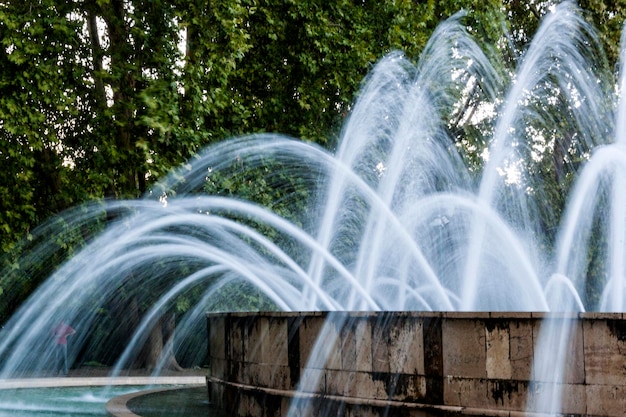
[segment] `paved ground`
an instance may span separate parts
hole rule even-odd
[[[156,384],[179,385],[199,385],[206,384],[207,371],[203,369],[192,369],[181,371],[164,371],[158,376],[153,376],[146,370],[124,370],[118,375],[112,377],[110,368],[94,368],[90,367],[70,370],[69,376],[41,375],[34,375],[26,377],[5,379],[0,379],[0,389],[18,388],[57,387],[80,386],[123,385],[152,385]]]

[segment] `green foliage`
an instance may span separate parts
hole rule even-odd
[[[278,307],[259,290],[251,284],[246,282],[236,282],[224,287],[215,295],[211,301],[211,311],[276,311]]]
[[[32,227],[65,208],[93,198],[137,197],[154,181],[209,142],[244,133],[274,131],[333,146],[363,78],[374,62],[391,50],[399,49],[416,58],[439,22],[462,8],[470,10],[468,21],[474,31],[495,38],[501,19],[497,3],[470,1],[447,2],[337,2],[219,1],[215,2],[183,1],[136,2],[131,0],[103,2],[44,1],[32,3],[9,1],[0,6],[0,42],[2,46],[0,80],[1,157],[4,168],[0,183],[8,198],[2,201],[0,241],[5,252]]]
[[[36,226],[62,210],[93,199],[137,197],[173,167],[179,165],[205,145],[235,135],[263,132],[279,132],[333,148],[365,75],[376,61],[391,50],[400,50],[416,61],[438,23],[461,10],[468,11],[464,23],[489,55],[503,78],[510,77],[552,1],[531,2],[483,0],[417,1],[229,0],[164,0],[145,2],[134,0],[87,1],[47,0],[28,2],[9,0],[0,4],[0,162],[0,250],[6,254],[3,266],[9,266],[26,282],[30,281],[19,260]],[[212,175],[205,191],[250,199],[301,225],[306,214],[299,211],[310,197],[307,186],[285,172],[273,160],[244,174],[233,169]],[[465,104],[451,109],[445,118],[457,145],[474,172],[479,173],[492,119],[476,125],[465,121],[489,95],[479,88],[458,97]],[[620,2],[581,1],[589,19],[598,28],[610,67],[616,65],[624,11]],[[573,171],[547,186],[546,195],[554,196],[555,213],[559,213]],[[533,175],[555,179],[555,168],[547,152],[530,170]],[[69,255],[79,240],[61,237],[57,244]],[[0,299],[15,290],[2,279]],[[545,228],[553,228],[559,215],[545,220]],[[580,151],[567,156],[574,161],[582,160]],[[30,284],[22,286],[25,294],[34,287]]]
[[[497,3],[468,1],[450,2],[375,2],[267,1],[263,2],[222,0],[213,3],[204,14],[198,15],[199,6],[190,5],[182,19],[187,28],[188,42],[192,47],[188,58],[203,74],[188,74],[203,78],[205,109],[211,117],[204,116],[203,126],[218,137],[257,132],[278,132],[314,141],[328,147],[333,146],[344,118],[348,113],[363,78],[374,63],[391,50],[399,49],[416,59],[438,23],[463,8],[470,9],[470,20],[476,29],[489,25],[485,32],[495,37],[503,18],[493,19],[498,13]]]
[[[95,205],[89,209],[83,206],[78,206],[73,209],[51,217],[46,222],[29,232],[29,238],[18,241],[12,249],[6,252],[3,258],[4,264],[0,268],[0,322],[4,322],[35,289],[71,257],[80,250],[96,235],[100,232],[106,223],[104,211],[94,216]],[[90,210],[88,216],[83,216]]]

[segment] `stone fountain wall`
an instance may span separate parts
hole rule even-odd
[[[210,399],[220,405],[233,415],[255,417],[286,416],[291,405],[296,415],[317,416],[377,416],[381,415],[404,416],[454,415],[521,416],[524,411],[541,414],[546,412],[537,401],[538,394],[550,381],[536,381],[538,373],[532,366],[539,354],[536,348],[540,328],[548,323],[567,323],[573,326],[566,342],[565,373],[562,381],[563,413],[570,415],[623,416],[626,410],[626,321],[622,314],[589,313],[548,316],[544,313],[498,313],[346,312],[334,313],[316,312],[312,313],[224,313],[208,315],[209,353],[210,366],[208,385]],[[324,349],[329,355],[314,350]]]

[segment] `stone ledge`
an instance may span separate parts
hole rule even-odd
[[[225,381],[211,377],[207,377],[207,384],[217,384],[225,387],[232,388],[240,392],[245,392],[270,396],[280,397],[284,399],[317,399],[332,402],[336,402],[353,406],[368,406],[376,408],[382,408],[390,410],[389,415],[393,415],[393,409],[431,411],[435,414],[453,415],[466,415],[496,417],[554,417],[555,414],[526,412],[458,406],[441,405],[399,401],[374,399],[344,396],[330,395],[308,392],[275,389]],[[571,414],[567,414],[568,417],[577,417],[577,415]],[[132,416],[120,416],[119,417],[134,417]]]
[[[115,397],[110,400],[106,403],[105,408],[108,416],[115,417],[140,417],[140,416],[132,412],[127,405],[129,401],[140,396],[161,392],[167,391],[180,388],[163,388],[159,389],[155,389],[135,392]]]
[[[72,377],[58,378],[54,377],[44,378],[14,378],[0,379],[0,389],[33,388],[64,387],[73,387],[119,385],[201,385],[205,383],[205,376],[167,376],[163,377],[157,376],[120,376],[116,377]]]
[[[525,312],[505,311],[483,312],[463,312],[407,311],[319,311],[301,312],[261,312],[255,313],[257,317],[267,317],[271,318],[284,317],[326,317],[334,315],[338,317],[342,316],[351,318],[364,317],[377,317],[382,314],[387,315],[392,315],[396,317],[431,317],[446,318],[479,319],[499,318],[504,319],[544,319],[548,318],[587,319],[614,319],[621,320],[626,318],[626,313],[588,312]],[[228,317],[237,318],[246,318],[250,317],[250,312],[212,312],[205,315],[210,318]]]

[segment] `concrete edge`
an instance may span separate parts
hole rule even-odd
[[[33,388],[68,387],[95,386],[105,386],[110,385],[114,386],[127,385],[202,385],[206,384],[206,376],[120,376],[116,377],[77,377],[55,378],[28,378],[0,379],[0,389]]]
[[[302,317],[330,317],[334,316],[351,318],[362,317],[370,317],[375,318],[380,316],[380,314],[392,314],[397,317],[430,317],[464,319],[487,319],[491,318],[514,319],[547,319],[551,318],[560,319],[575,319],[579,318],[590,319],[614,319],[621,320],[626,318],[626,313],[600,312],[549,312],[511,311],[481,311],[477,312],[465,311],[452,311],[448,312],[434,311],[386,311],[382,312],[376,311],[309,311],[273,312],[269,312],[210,312],[205,315],[209,318],[230,318],[267,317],[291,317],[295,318]]]
[[[161,392],[184,389],[192,387],[197,387],[206,386],[206,377],[186,377],[190,379],[193,378],[200,379],[200,382],[194,382],[185,384],[177,383],[181,385],[187,385],[183,387],[180,386],[176,387],[158,388],[140,391],[119,396],[111,398],[105,405],[105,411],[109,417],[141,417],[130,410],[126,404],[133,399],[142,396]],[[176,378],[180,379],[181,377]]]
[[[126,404],[133,399],[145,395],[179,389],[182,387],[176,387],[174,388],[163,388],[140,391],[119,396],[113,398],[108,401],[105,406],[105,410],[108,416],[117,417],[142,417],[132,412]]]
[[[307,399],[312,399],[316,398],[353,405],[362,405],[392,409],[396,408],[403,409],[410,409],[426,411],[433,411],[445,414],[485,416],[496,417],[554,417],[550,414],[533,412],[477,408],[462,406],[452,406],[392,400],[373,399],[305,392],[262,387],[233,382],[226,381],[213,377],[207,377],[207,383],[219,384],[225,386],[229,386],[238,390],[257,393],[261,392],[267,395],[270,395],[294,399],[298,398]],[[114,417],[140,417],[133,414],[126,415],[118,415]]]

